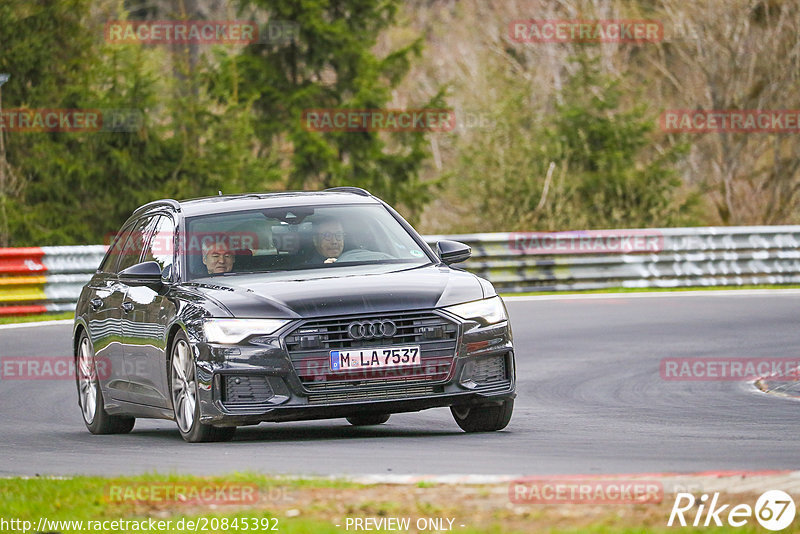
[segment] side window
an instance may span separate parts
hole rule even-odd
[[[121,258],[115,272],[120,272],[129,267],[139,263],[144,246],[144,242],[148,234],[149,223],[153,223],[153,216],[142,218],[134,224],[133,229],[126,240],[121,252]]]
[[[165,215],[157,216],[152,226],[153,231],[145,248],[143,257],[141,261],[156,261],[161,267],[163,273],[167,268],[172,266],[173,260],[174,236],[174,224],[171,218]]]
[[[113,243],[111,248],[101,264],[99,270],[105,273],[114,273],[117,262],[122,252],[123,247],[129,237],[132,226],[130,225],[122,229]]]

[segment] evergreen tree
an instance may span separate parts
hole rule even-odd
[[[421,53],[420,39],[379,59],[372,52],[378,33],[392,23],[399,3],[395,0],[312,0],[301,2],[290,0],[248,0],[244,6],[257,9],[271,20],[294,25],[296,38],[280,42],[250,45],[242,57],[243,92],[255,96],[254,104],[258,117],[257,134],[266,146],[288,146],[291,151],[288,188],[323,188],[345,185],[364,187],[393,204],[401,204],[413,217],[431,197],[431,184],[420,181],[419,172],[427,155],[425,132],[329,132],[309,131],[302,123],[303,112],[312,109],[381,109],[387,106],[391,93],[408,71],[411,58]],[[437,94],[430,102],[423,103],[418,107],[442,107],[442,94]]]

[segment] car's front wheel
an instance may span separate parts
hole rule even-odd
[[[357,426],[367,426],[383,424],[389,420],[390,416],[389,414],[371,414],[369,415],[352,416],[346,418],[348,422],[352,425]]]
[[[470,432],[484,432],[501,430],[507,426],[511,418],[513,410],[514,399],[503,401],[500,405],[492,404],[472,406],[451,406],[451,412],[456,422],[463,431]]]
[[[176,335],[172,346],[170,362],[170,380],[175,421],[184,440],[192,443],[199,442],[226,441],[232,439],[237,427],[217,427],[201,423],[197,395],[197,376],[195,362],[186,335],[181,331]]]
[[[135,418],[131,417],[109,415],[105,410],[103,397],[99,382],[96,359],[87,331],[83,331],[79,339],[76,367],[76,376],[79,398],[79,404],[86,427],[92,434],[117,434],[128,433],[134,428]]]

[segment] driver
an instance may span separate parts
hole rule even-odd
[[[336,261],[342,253],[344,248],[344,239],[345,235],[342,224],[339,220],[332,217],[321,217],[314,222],[314,228],[313,241],[317,258],[317,262],[332,263]]]
[[[204,242],[202,245],[202,260],[207,269],[208,274],[220,274],[229,272],[232,270],[234,262],[234,252],[228,248],[224,242],[219,241],[217,242]]]

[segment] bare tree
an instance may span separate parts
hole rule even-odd
[[[777,2],[765,0],[737,0],[725,3],[713,1],[694,3],[663,0],[665,26],[673,32],[662,45],[657,69],[674,83],[674,93],[663,95],[665,103],[672,101],[674,108],[714,110],[780,110],[800,108],[800,8],[796,2]],[[707,190],[718,222],[725,224],[755,224],[788,222],[796,218],[800,199],[800,139],[796,134],[737,133],[721,132],[694,135],[688,179]]]

